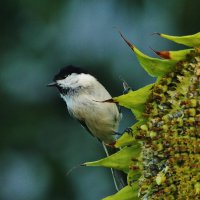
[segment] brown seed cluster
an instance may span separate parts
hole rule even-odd
[[[156,82],[153,88],[145,109],[144,116],[146,123],[139,127],[136,138],[143,141],[142,149],[143,173],[139,181],[140,183],[140,189],[139,193],[141,199],[148,199],[153,200],[164,199],[169,200],[174,199],[178,200],[189,199],[200,199],[200,53],[196,50],[192,50],[185,60],[178,63],[174,71],[169,73]]]

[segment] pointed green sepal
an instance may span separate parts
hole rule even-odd
[[[157,51],[153,50],[156,54],[162,58],[167,59],[174,60],[178,62],[179,61],[186,59],[186,56],[194,49],[184,49],[186,50],[171,51]]]
[[[192,35],[182,36],[172,36],[164,34],[159,33],[157,34],[164,38],[172,41],[176,43],[182,44],[190,47],[196,47],[200,46],[200,32],[197,33]]]
[[[123,172],[128,173],[129,169],[129,166],[132,161],[132,159],[135,159],[139,157],[140,153],[140,145],[138,144],[136,144],[130,147],[125,147],[116,153],[111,155],[111,156],[101,159],[97,161],[84,163],[83,166],[101,166],[115,169],[125,171]]]
[[[131,129],[131,133],[129,132],[125,132],[116,142],[114,146],[117,148],[134,144],[138,142],[135,138],[135,134],[137,131],[138,127],[140,127],[143,123],[144,125],[144,121],[139,121],[133,125],[130,129]]]
[[[128,45],[133,51],[135,53],[138,60],[141,65],[145,70],[150,75],[154,77],[158,77],[163,76],[172,70],[175,66],[177,62],[178,61],[172,60],[166,60],[155,58],[151,58],[153,57],[148,56],[143,53],[132,44],[120,33],[121,36]]]
[[[127,94],[116,97],[113,98],[112,101],[119,104],[120,105],[124,107],[128,108],[132,110],[136,118],[139,119],[144,110],[144,105],[146,102],[150,93],[151,93],[151,89],[153,85],[154,84],[149,84],[151,85],[148,85],[135,91],[132,91]]]
[[[141,170],[139,166],[137,169],[137,166],[133,166],[133,167],[129,172],[127,178],[128,185],[132,185],[131,186],[137,182],[141,176]]]
[[[134,143],[135,142],[136,142],[135,138],[130,134],[126,132],[116,141],[116,142],[114,146],[117,148],[130,145]]]
[[[101,200],[137,200],[139,199],[138,194],[138,185],[137,187],[136,183],[134,187],[130,186],[127,186],[125,187],[117,193],[111,196],[107,197]]]

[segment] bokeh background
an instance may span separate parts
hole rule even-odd
[[[92,72],[108,89],[113,96],[121,95],[123,86],[119,77],[124,78],[135,90],[154,81],[139,65],[133,54],[120,37],[116,30],[121,30],[125,36],[147,54],[154,55],[149,47],[159,50],[175,49],[184,48],[151,34],[157,32],[178,35],[192,34],[200,31],[200,25],[199,21],[200,15],[200,1],[194,0],[172,0],[166,1],[150,0],[83,0],[1,0],[0,13],[0,117],[1,126],[0,133],[0,200],[98,200],[115,192],[114,187],[109,169],[78,167],[68,174],[70,169],[86,161],[96,160],[103,157],[104,153],[101,144],[84,131],[67,113],[66,107],[55,89],[46,88],[46,84],[50,82],[55,74],[62,67],[69,64],[73,64],[84,67]],[[124,117],[120,125],[120,132],[134,122],[134,117],[123,108]]]

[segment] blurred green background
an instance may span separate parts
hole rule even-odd
[[[122,84],[119,77],[123,77],[132,87],[136,89],[154,81],[139,65],[131,51],[120,37],[116,29],[121,30],[125,36],[147,54],[154,55],[149,47],[159,50],[175,49],[184,48],[151,34],[155,31],[175,35],[183,35],[195,33],[200,31],[199,17],[200,1],[186,0],[153,1],[143,0],[87,0],[83,1],[77,0],[1,0],[0,13],[1,30],[0,35],[0,64],[1,68],[0,77],[0,117],[1,121],[0,158],[0,200],[98,200],[115,192],[114,187],[109,169],[93,168],[76,168],[70,175],[66,174],[71,168],[84,162],[102,158],[104,154],[101,144],[84,131],[78,123],[69,117],[64,103],[55,89],[48,89],[45,85],[51,81],[54,75],[62,67],[69,64],[73,64],[84,67],[92,72],[108,89],[113,96],[121,95],[122,91]],[[120,125],[120,132],[135,122],[133,116],[123,108],[124,117]]]

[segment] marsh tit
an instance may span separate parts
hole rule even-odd
[[[57,87],[59,91],[61,96],[65,102],[67,106],[69,112],[71,116],[78,120],[85,129],[95,137],[106,144],[112,144],[115,140],[115,136],[114,136],[117,131],[121,115],[118,110],[118,108],[115,103],[102,102],[112,98],[111,96],[102,84],[93,76],[85,70],[75,66],[69,65],[69,66],[62,68],[59,73],[55,75],[52,83],[48,84],[48,86],[53,86]]]
[[[93,76],[85,70],[75,66],[69,65],[69,66],[62,68],[59,73],[54,76],[53,82],[47,85],[56,87],[59,91],[61,96],[65,102],[67,106],[69,112],[74,118],[78,120],[85,129],[100,141],[102,142],[105,151],[108,156],[116,152],[116,149],[106,146],[106,143],[110,145],[114,143],[116,139],[115,137],[121,117],[121,115],[116,104],[107,102],[104,101],[112,98],[111,96],[102,84]],[[111,169],[116,189],[119,190],[127,184],[126,180],[126,176],[124,173],[117,170],[113,170]]]

